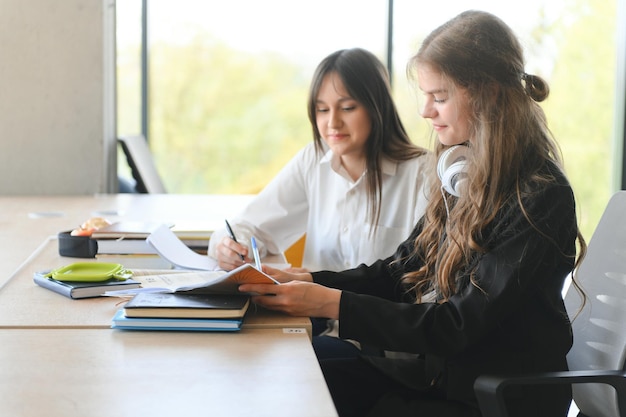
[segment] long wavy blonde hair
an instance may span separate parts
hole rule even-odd
[[[523,198],[529,182],[553,182],[553,178],[540,176],[540,168],[549,160],[562,170],[560,151],[547,126],[545,115],[537,102],[543,101],[549,94],[548,84],[541,77],[525,73],[522,48],[512,30],[498,18],[485,12],[469,11],[459,15],[438,28],[427,37],[417,53],[409,62],[408,70],[411,77],[419,66],[424,65],[439,72],[452,90],[462,88],[467,92],[471,117],[469,145],[470,149],[467,172],[471,179],[461,198],[451,198],[440,193],[439,181],[431,181],[430,200],[424,219],[424,227],[417,238],[413,255],[422,258],[423,265],[420,269],[404,274],[403,281],[414,294],[418,302],[428,293],[436,293],[438,299],[444,301],[456,292],[458,274],[466,269],[474,256],[485,252],[482,233],[509,199],[515,199],[524,211]],[[575,263],[580,262],[586,250],[586,243],[578,229],[577,233],[580,254]],[[437,156],[445,149],[440,143],[435,152]]]

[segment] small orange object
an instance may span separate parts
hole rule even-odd
[[[92,217],[85,222],[78,228],[71,231],[71,236],[90,236],[94,231],[111,224],[111,222],[104,218],[100,217]]]

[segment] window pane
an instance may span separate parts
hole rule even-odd
[[[384,57],[386,33],[386,0],[369,1],[366,8],[361,1],[336,1],[296,2],[288,0],[253,1],[235,0],[231,1],[153,0],[149,2],[150,50],[150,143],[168,190],[181,193],[257,193],[297,151],[313,139],[307,115],[306,103],[309,81],[318,62],[332,51],[347,47],[362,46]]]
[[[136,135],[141,133],[141,0],[125,0],[116,2],[116,20],[117,76],[116,82],[117,86],[117,131],[118,137],[122,135]],[[123,178],[131,178],[131,173],[121,148],[118,146],[118,174]]]
[[[117,60],[117,122],[118,134],[141,134],[141,92],[140,88],[141,72],[141,0],[125,0],[116,3]]]

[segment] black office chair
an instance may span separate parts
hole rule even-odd
[[[626,219],[626,191],[620,191],[611,198],[589,243],[587,254],[579,268],[578,277],[588,299],[584,308],[573,322],[574,344],[567,357],[570,372],[552,372],[517,376],[487,375],[480,376],[475,382],[474,387],[482,413],[484,417],[509,417],[504,394],[508,388],[525,385],[556,384],[572,384],[574,404],[580,411],[579,417],[626,417]],[[568,313],[573,316],[580,307],[580,297],[572,285],[565,294],[565,302]]]
[[[146,140],[142,135],[137,136],[126,136],[118,138],[118,141],[121,145],[129,165],[131,169],[132,175],[136,183],[135,188],[136,192],[141,193],[163,194],[167,192],[154,163],[153,157]]]

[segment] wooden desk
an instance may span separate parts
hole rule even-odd
[[[175,222],[208,221],[221,228],[223,219],[237,211],[250,200],[248,196],[140,195],[107,195],[87,197],[0,197],[0,347],[0,415],[27,417],[44,415],[49,417],[152,416],[333,416],[337,415],[306,332],[292,332],[293,328],[302,329],[309,325],[308,319],[291,317],[269,312],[253,315],[240,332],[218,333],[122,331],[108,328],[118,300],[108,298],[72,300],[37,286],[32,281],[33,271],[63,265],[78,260],[59,256],[57,240],[47,240],[61,231],[73,229],[92,216],[102,216],[112,220],[138,220]]]
[[[150,332],[92,329],[0,330],[0,414],[4,416],[35,417],[125,417],[218,416],[325,417],[337,415],[319,367],[307,365],[317,363],[305,334],[286,334],[279,330],[244,330],[239,333]]]
[[[96,261],[91,259],[63,257],[58,254],[58,240],[54,235],[42,241],[42,243],[0,289],[0,328],[109,328],[114,314],[121,306],[121,299],[107,297],[73,300],[34,284],[33,279],[34,272],[52,269],[74,262]],[[253,306],[245,317],[244,328],[280,328],[303,329],[310,334],[311,330],[310,319],[303,317],[294,317]]]

